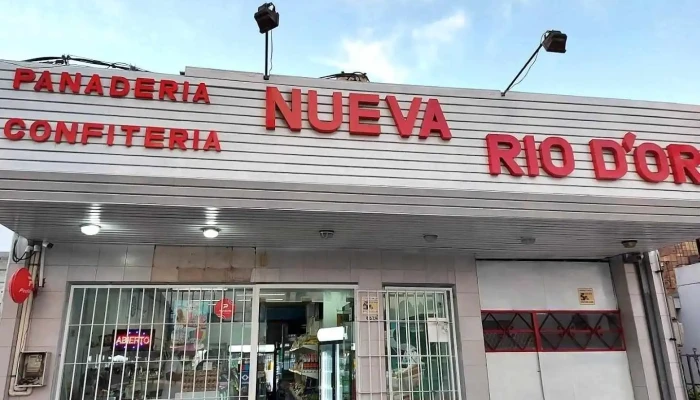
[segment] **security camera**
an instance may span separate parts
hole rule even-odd
[[[53,248],[54,244],[48,241],[49,240],[45,240],[42,242],[42,246],[45,248],[49,249]]]
[[[623,255],[623,262],[628,263],[638,263],[642,262],[644,256],[640,253],[627,253]]]
[[[636,247],[636,246],[638,242],[637,240],[632,239],[630,240],[622,240],[621,243],[622,244],[624,248],[628,248],[628,249]]]

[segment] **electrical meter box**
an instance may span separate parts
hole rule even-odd
[[[32,388],[45,386],[45,376],[48,365],[50,353],[46,352],[21,352],[19,362],[18,374],[16,383],[16,387],[21,388]]]

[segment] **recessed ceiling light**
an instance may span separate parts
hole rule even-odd
[[[433,243],[437,241],[438,237],[438,235],[434,234],[424,234],[423,236],[424,240],[428,243]]]
[[[622,240],[621,243],[622,244],[624,248],[633,248],[637,246],[638,241],[634,239],[629,239],[627,240]]]
[[[332,239],[334,236],[334,231],[332,230],[321,230],[320,229],[319,234],[322,239]]]
[[[99,233],[101,228],[99,225],[93,224],[84,224],[80,226],[80,228],[82,233],[88,236],[92,236],[97,234]]]
[[[207,228],[202,228],[203,235],[207,238],[216,238],[219,234],[220,230],[218,228],[210,227],[205,227]]]
[[[534,237],[524,236],[520,238],[521,243],[525,245],[531,245],[535,243],[536,242],[536,238]]]

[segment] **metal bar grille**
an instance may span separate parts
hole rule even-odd
[[[357,344],[358,375],[357,382],[358,399],[363,400],[419,400],[457,400],[461,398],[456,347],[452,293],[450,289],[420,288],[388,288],[384,290],[358,290],[357,320],[358,324]]]
[[[67,319],[57,396],[58,400],[170,399],[247,398],[250,390],[255,390],[249,384],[252,314],[253,290],[248,286],[226,287],[171,288],[148,286],[132,287],[87,286],[72,288]]]
[[[521,310],[517,311],[499,310],[501,311],[482,311],[482,320],[485,348],[487,352],[531,352],[535,351],[546,352],[585,351],[625,351],[624,333],[620,320],[620,314],[618,310],[604,311],[545,311],[539,310],[525,311]]]

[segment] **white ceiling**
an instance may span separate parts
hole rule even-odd
[[[75,203],[0,201],[0,223],[28,238],[39,240],[47,239],[54,242],[82,242],[135,244],[203,245],[276,248],[374,248],[389,249],[412,248],[455,248],[473,251],[479,258],[537,258],[556,259],[579,258],[597,259],[628,252],[620,243],[624,239],[638,239],[637,251],[652,250],[666,245],[700,237],[700,219],[688,218],[688,224],[657,222],[623,222],[615,220],[601,220],[486,217],[460,217],[425,215],[350,213],[248,209],[216,209],[146,205],[103,204],[99,206]],[[97,236],[88,237],[81,234],[78,226],[89,221],[98,222],[104,228]],[[205,239],[200,231],[208,222],[222,229],[217,239]],[[335,236],[328,240],[321,239],[318,232],[321,228],[335,230]],[[427,243],[423,238],[424,233],[440,236],[435,243]],[[521,237],[533,237],[537,240],[531,245],[521,243]]]

